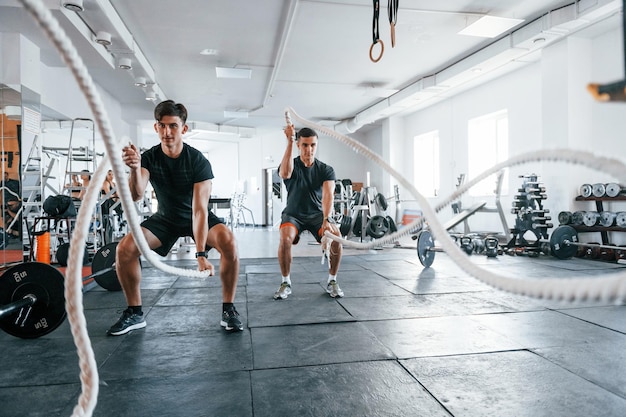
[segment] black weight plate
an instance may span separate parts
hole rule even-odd
[[[559,224],[564,224],[566,225],[571,223],[572,215],[573,214],[569,211],[561,211],[560,213],[559,211],[558,218]]]
[[[116,249],[118,242],[112,242],[101,247],[96,253],[92,261],[92,275],[106,269],[111,269],[108,273],[99,274],[93,277],[94,279],[101,287],[110,291],[121,291],[121,287],[115,269],[114,269]]]
[[[576,230],[572,226],[563,225],[556,228],[552,233],[550,239],[550,245],[554,256],[560,259],[567,259],[577,254],[578,246],[566,243],[566,241],[578,243],[578,238]]]
[[[360,211],[356,218],[352,229],[353,233],[356,237],[361,237],[362,231],[362,215]]]
[[[417,238],[417,254],[421,264],[427,268],[431,266],[434,261],[435,255],[435,251],[429,249],[434,248],[434,241],[431,234],[428,230],[423,230],[418,233]]]
[[[375,197],[375,200],[377,204],[381,209],[382,211],[386,211],[388,207],[388,205],[386,199],[382,193],[377,193]]]
[[[381,238],[385,235],[389,227],[388,223],[385,217],[377,215],[370,218],[366,226],[366,231],[367,235],[371,237],[376,239]]]
[[[352,224],[352,219],[348,216],[343,216],[341,221],[340,228],[340,232],[343,237],[347,236],[349,235]]]
[[[62,266],[67,266],[67,262],[69,253],[69,243],[65,242],[67,243],[63,243],[57,248],[56,255],[57,262]]]
[[[390,232],[393,233],[397,232],[397,227],[395,223],[395,222],[391,216],[386,216],[386,219],[388,223]]]
[[[36,296],[37,300],[28,313],[29,307],[25,307],[22,311],[29,314],[20,314],[20,310],[0,318],[0,328],[13,336],[28,339],[36,338],[50,333],[62,324],[66,317],[64,293],[64,276],[55,268],[47,264],[35,262],[29,262],[16,265],[6,270],[0,278],[0,305],[5,305],[20,300],[30,293]]]

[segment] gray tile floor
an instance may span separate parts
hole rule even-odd
[[[224,334],[219,325],[221,300],[219,278],[202,279],[166,275],[145,264],[143,280],[144,306],[149,326],[121,337],[105,337],[105,330],[116,320],[124,307],[123,294],[95,288],[83,294],[88,328],[99,369],[100,383],[96,416],[290,416],[535,416],[626,416],[626,306],[596,302],[568,303],[527,298],[495,290],[462,272],[444,253],[438,253],[432,268],[424,269],[419,263],[414,250],[386,248],[374,251],[347,249],[338,276],[346,297],[334,301],[325,294],[326,266],[321,264],[321,248],[305,238],[294,250],[293,295],[281,302],[271,299],[280,279],[276,257],[277,233],[274,229],[237,230],[241,259],[241,270],[236,304],[246,326],[242,333]],[[79,368],[68,322],[40,339],[24,340],[0,333],[0,416],[70,416],[80,393]],[[475,255],[470,259],[488,268],[523,277],[568,276],[574,273],[595,276],[618,269],[620,265],[590,260],[516,257],[503,256],[493,259]],[[183,246],[167,261],[182,267],[193,267],[195,262]]]

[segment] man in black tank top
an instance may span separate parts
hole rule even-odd
[[[326,244],[326,239],[322,241],[325,231],[340,236],[340,232],[332,217],[336,175],[333,168],[315,158],[318,140],[317,133],[309,128],[303,128],[298,133],[297,147],[300,153],[298,157],[292,159],[295,130],[293,125],[288,125],[285,130],[287,146],[279,167],[279,174],[285,184],[287,191],[287,203],[281,218],[278,258],[282,276],[281,285],[274,295],[275,300],[285,299],[292,293],[290,271],[292,257],[291,253],[292,245],[297,244],[302,231],[309,230],[317,241]],[[336,277],[342,254],[342,245],[332,240],[329,250],[329,274],[326,286],[327,293],[332,297],[343,297],[344,293],[339,286]]]
[[[136,146],[132,144],[123,148],[123,161],[130,169],[129,185],[134,201],[141,201],[149,180],[154,190],[159,204],[157,212],[141,224],[143,233],[150,248],[164,257],[180,237],[190,236],[195,240],[198,266],[199,271],[208,270],[213,276],[214,268],[207,258],[209,249],[214,248],[221,254],[220,277],[222,283],[223,311],[220,324],[229,332],[244,330],[239,314],[233,305],[239,270],[239,262],[235,238],[230,229],[208,209],[213,176],[211,165],[201,152],[184,143],[182,137],[188,128],[186,124],[187,109],[181,104],[168,100],[156,106],[154,113],[156,122],[154,126],[161,143],[140,154]],[[140,286],[141,277],[140,252],[131,234],[127,234],[118,244],[116,251],[116,271],[126,299],[128,307],[117,322],[106,333],[115,336],[125,334],[132,330],[146,327],[146,322],[143,316]]]

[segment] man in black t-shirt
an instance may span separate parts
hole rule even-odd
[[[183,135],[187,130],[187,109],[181,104],[168,100],[157,105],[154,112],[156,122],[154,126],[161,143],[140,154],[137,148],[132,144],[123,148],[123,161],[130,169],[129,185],[134,201],[141,201],[149,180],[154,190],[158,204],[157,212],[141,224],[143,233],[150,248],[164,257],[180,237],[191,236],[195,240],[198,266],[199,271],[209,270],[212,276],[215,269],[208,259],[208,250],[215,248],[221,254],[220,275],[222,284],[223,310],[220,324],[228,331],[242,331],[243,327],[238,313],[233,304],[239,272],[239,262],[235,238],[230,229],[209,210],[209,204],[213,175],[210,163],[199,151],[183,142]],[[131,233],[118,242],[116,253],[116,271],[126,299],[128,307],[117,322],[108,331],[108,335],[121,335],[146,326],[142,310],[140,283],[141,279],[140,252]]]
[[[287,191],[287,203],[281,218],[278,258],[282,276],[281,285],[274,295],[275,300],[285,299],[292,293],[290,271],[292,257],[291,250],[293,244],[297,244],[302,231],[309,230],[318,242],[327,243],[322,237],[326,231],[340,237],[340,232],[332,217],[333,204],[336,176],[333,168],[315,158],[318,140],[317,133],[309,128],[303,128],[298,133],[297,147],[301,155],[292,159],[295,131],[294,126],[290,124],[285,129],[287,144],[279,169],[279,174],[285,184]],[[344,293],[339,286],[336,277],[342,254],[342,244],[331,240],[329,251],[329,273],[326,290],[331,297],[343,297]]]

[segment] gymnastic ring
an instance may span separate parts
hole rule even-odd
[[[371,48],[370,46],[369,56],[372,62],[376,63],[382,58],[384,51],[384,44],[382,40],[379,39],[375,41],[377,42],[372,43]],[[376,44],[377,44],[380,43],[381,47],[380,55],[375,60],[374,57],[372,55],[373,49]]]

